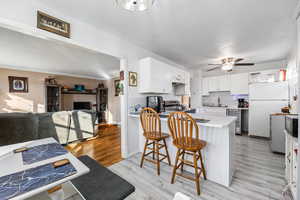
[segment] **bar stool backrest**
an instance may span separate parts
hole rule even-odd
[[[161,129],[161,123],[160,118],[158,114],[154,109],[150,108],[145,108],[141,111],[140,115],[140,119],[141,123],[144,133],[151,133],[156,132],[160,134],[160,136],[162,136]]]
[[[182,145],[189,145],[191,144],[193,139],[199,139],[199,129],[197,124],[195,120],[188,114],[184,112],[174,112],[169,115],[168,122],[168,127],[173,139],[173,142],[179,143]]]

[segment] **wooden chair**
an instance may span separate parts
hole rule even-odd
[[[146,140],[142,157],[140,165],[140,167],[143,167],[144,160],[146,160],[153,163],[157,165],[157,174],[160,175],[160,162],[167,158],[169,166],[170,165],[171,165],[170,159],[166,143],[166,138],[170,137],[169,136],[169,135],[161,132],[161,123],[160,118],[157,112],[151,108],[144,108],[141,113],[140,115],[140,119],[144,133],[143,134],[146,139]],[[165,148],[165,150],[166,154],[164,154],[160,153],[160,149],[163,149],[161,148]],[[149,158],[145,157],[149,155],[152,154],[152,159],[147,159]],[[150,152],[146,153],[148,151],[146,150],[151,150]],[[163,142],[161,145],[161,141]],[[152,145],[152,147],[148,146]],[[159,157],[162,156],[162,158]]]
[[[201,152],[202,149],[206,146],[206,142],[199,139],[199,129],[197,124],[193,118],[189,114],[182,112],[174,112],[169,115],[168,122],[168,126],[173,139],[173,143],[178,149],[174,166],[171,183],[174,184],[175,176],[178,175],[191,180],[195,181],[196,183],[197,194],[200,195],[200,177],[203,172],[204,179],[206,180],[206,173]],[[195,177],[189,176],[183,173],[183,169],[184,165],[194,168],[195,172]],[[184,155],[189,155],[193,157],[193,161],[186,160]],[[177,168],[181,168],[181,173],[177,173]],[[199,159],[201,167],[198,166]]]

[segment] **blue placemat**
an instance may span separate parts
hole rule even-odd
[[[68,153],[68,151],[63,148],[60,144],[56,143],[51,143],[49,144],[41,145],[33,147],[31,147],[26,151],[22,152],[22,157],[24,165],[26,165],[30,164],[44,160],[58,156]]]
[[[52,163],[45,165],[30,169],[20,172],[2,177],[0,177],[0,200],[7,200],[30,191],[55,182],[72,175],[76,173],[76,170],[71,163],[60,167],[54,168]]]

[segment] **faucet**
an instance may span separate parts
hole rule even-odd
[[[221,107],[221,100],[219,96],[218,97],[218,107]]]

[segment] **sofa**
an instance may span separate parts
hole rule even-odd
[[[55,138],[60,144],[67,144],[72,142],[89,138],[94,137],[96,133],[94,128],[96,119],[96,112],[87,110],[83,110],[79,111],[65,111],[49,113],[0,113],[0,146],[24,142],[37,139],[41,139],[51,137]]]

